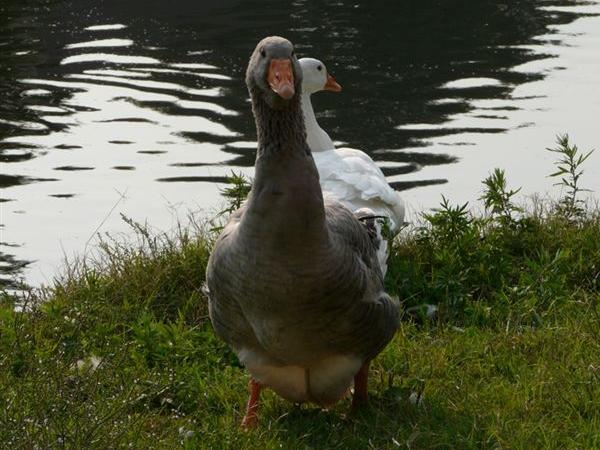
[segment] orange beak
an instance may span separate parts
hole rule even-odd
[[[290,59],[287,59],[272,59],[270,63],[267,75],[267,81],[272,90],[280,96],[287,100],[291,99],[295,94],[294,81],[294,77],[292,69],[292,63]]]
[[[335,92],[340,92],[342,89],[341,84],[340,86],[332,76],[328,74],[327,76],[327,80],[324,86],[324,90]]]

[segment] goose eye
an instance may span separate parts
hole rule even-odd
[[[295,53],[294,49],[293,51],[292,49],[291,56],[294,57]]]
[[[322,66],[320,65],[318,65],[317,68],[318,71],[321,71],[322,70]]]
[[[263,48],[260,52],[260,53],[262,57],[266,57],[266,52]]]

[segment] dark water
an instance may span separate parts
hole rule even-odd
[[[457,201],[478,199],[481,180],[493,166],[507,167],[510,179],[528,194],[550,188],[551,161],[544,151],[558,132],[568,131],[585,148],[598,143],[597,122],[600,115],[600,2],[563,1],[388,1],[384,2],[185,0],[176,1],[0,0],[0,197],[2,212],[0,276],[6,285],[16,274],[35,284],[52,279],[64,255],[83,254],[93,247],[95,233],[124,230],[119,212],[165,230],[190,210],[211,209],[219,204],[219,189],[232,168],[252,175],[255,133],[243,78],[246,62],[258,39],[270,34],[284,35],[296,44],[298,55],[321,58],[345,89],[341,94],[322,93],[313,100],[321,124],[338,143],[368,151],[381,166],[395,188],[402,191],[412,213],[436,205],[442,193]],[[600,189],[600,164],[596,154],[586,177],[587,187]]]

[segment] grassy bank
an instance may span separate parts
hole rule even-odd
[[[208,255],[216,234],[209,224],[182,229],[170,236],[152,236],[143,227],[130,221],[140,240],[136,243],[107,240],[96,261],[71,267],[66,276],[45,291],[32,293],[17,312],[14,298],[5,293],[0,303],[0,448],[286,448],[600,448],[600,210],[577,201],[577,186],[556,203],[540,202],[519,209],[500,171],[486,179],[483,199],[489,214],[475,218],[466,207],[443,202],[441,209],[406,229],[394,243],[386,281],[389,290],[401,296],[406,312],[399,334],[372,366],[370,384],[371,404],[355,416],[348,416],[349,401],[344,401],[330,411],[291,405],[267,391],[264,398],[259,431],[242,433],[238,427],[246,400],[247,376],[230,350],[212,332],[201,287]]]

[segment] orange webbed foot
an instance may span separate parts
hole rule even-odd
[[[364,404],[368,403],[368,373],[370,361],[366,361],[362,366],[354,378],[354,391],[352,401],[351,412],[354,413]]]
[[[253,379],[250,379],[249,384],[249,394],[250,394],[247,405],[246,413],[242,421],[241,425],[242,429],[247,430],[255,429],[258,425],[258,417],[259,401],[261,386],[258,382]]]

